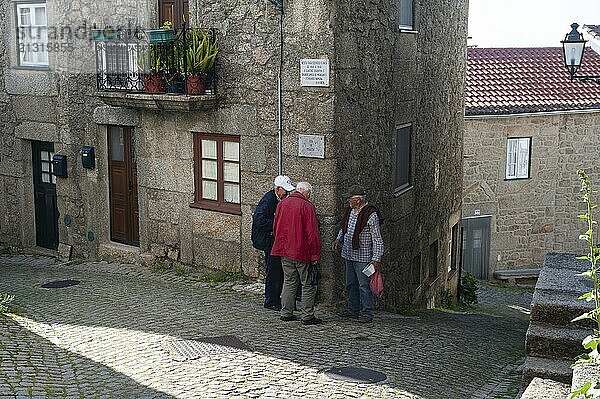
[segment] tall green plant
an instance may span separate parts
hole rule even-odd
[[[598,351],[600,343],[600,279],[598,275],[598,262],[600,259],[600,246],[596,243],[594,229],[597,222],[594,220],[593,213],[597,205],[591,197],[597,192],[592,189],[592,184],[588,176],[583,170],[579,170],[578,175],[581,185],[580,191],[582,200],[586,205],[586,213],[578,215],[578,219],[583,219],[587,225],[587,231],[579,236],[579,239],[586,241],[588,249],[587,255],[576,258],[580,260],[587,260],[589,263],[589,269],[579,275],[593,279],[593,286],[591,291],[580,296],[579,299],[595,303],[593,309],[573,319],[572,322],[588,319],[592,320],[596,326],[593,329],[593,333],[585,338],[582,343],[583,347],[590,352],[578,356],[574,365],[585,364],[600,364],[600,354]],[[587,398],[600,396],[600,381],[587,381],[579,390],[572,392],[571,399],[579,395],[583,395]]]
[[[193,27],[186,32],[187,46],[185,53],[187,65],[187,72],[194,74],[200,74],[205,73],[213,67],[218,53],[218,42],[216,36],[212,36],[210,31],[202,27]]]

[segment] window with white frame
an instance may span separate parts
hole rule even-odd
[[[43,67],[48,66],[48,39],[46,11],[46,3],[42,2],[40,3],[22,3],[16,4],[17,26],[17,36],[19,56],[19,65],[24,66]]]
[[[239,214],[241,210],[240,205],[240,158],[239,137],[234,136],[199,133],[194,133],[195,188],[195,202],[190,206],[206,209],[229,213]]]
[[[414,30],[413,5],[413,0],[399,0],[399,29]]]
[[[531,137],[527,138],[509,138],[507,142],[506,174],[506,179],[525,179],[530,177],[530,151]]]

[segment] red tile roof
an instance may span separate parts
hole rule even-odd
[[[592,109],[600,109],[600,85],[593,82],[570,81],[569,75],[563,63],[562,48],[468,48],[468,54],[465,107],[465,115],[494,115]],[[600,75],[600,55],[586,47],[583,64],[579,74]]]

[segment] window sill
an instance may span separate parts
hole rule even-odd
[[[430,287],[432,287],[439,279],[440,275],[439,274],[433,277],[429,277],[424,283]]]
[[[138,109],[176,111],[182,111],[186,112],[195,110],[208,109],[214,109],[217,103],[217,96],[214,94],[208,94],[189,96],[185,95],[163,94],[134,93],[126,92],[97,92],[98,97],[106,104],[112,106]]]
[[[17,66],[13,66],[11,69],[17,70],[28,71],[49,72],[51,70],[49,66],[27,66],[19,65]]]
[[[411,34],[415,34],[415,35],[419,33],[419,31],[411,28],[403,27],[399,27],[399,32],[402,33]]]
[[[410,185],[410,186],[399,189],[396,189],[394,192],[394,197],[396,197],[396,198],[409,191],[413,189],[414,186]]]
[[[452,280],[455,276],[457,273],[457,269],[451,269],[448,274],[447,279],[448,280]]]
[[[531,177],[529,176],[527,177],[523,177],[507,178],[505,177],[504,181],[527,180],[531,179]]]
[[[192,208],[200,209],[230,214],[237,215],[241,215],[241,208],[239,204],[231,204],[227,203],[223,204],[215,203],[199,202],[195,202],[188,205]]]

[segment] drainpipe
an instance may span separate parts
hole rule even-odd
[[[283,175],[282,168],[283,157],[282,148],[282,82],[283,56],[283,8],[281,5],[280,12],[280,18],[279,22],[280,30],[280,60],[278,74],[278,175]]]

